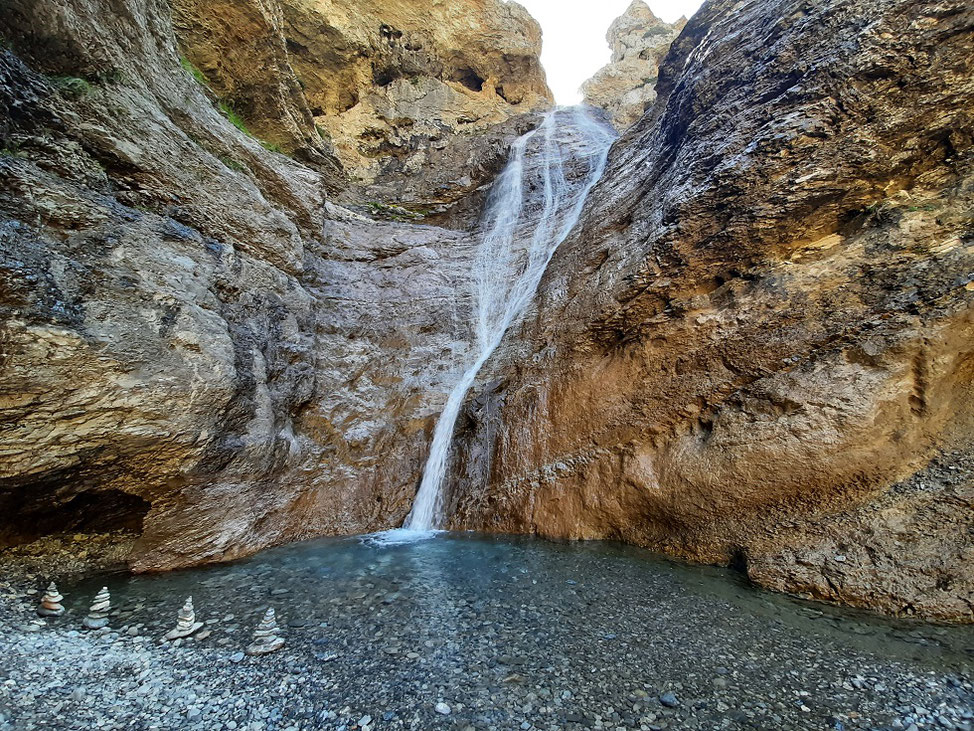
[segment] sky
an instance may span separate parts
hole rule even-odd
[[[541,59],[549,83],[558,104],[575,104],[583,99],[577,90],[582,83],[609,61],[610,51],[604,35],[612,21],[626,10],[632,0],[518,0],[543,27],[543,49]],[[673,22],[682,15],[690,16],[701,4],[701,0],[646,0],[654,13],[664,21]]]

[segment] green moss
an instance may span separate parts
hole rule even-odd
[[[125,83],[126,78],[123,72],[118,69],[108,69],[108,70],[96,72],[95,74],[90,77],[91,81],[98,84],[120,84]]]
[[[220,110],[237,129],[249,136],[253,136],[240,116],[227,104],[221,101],[218,105]]]
[[[250,131],[241,117],[227,104],[221,101],[218,105],[220,110],[235,127],[243,133],[259,142],[268,151],[285,154],[281,147],[275,143],[261,139],[255,135]]]
[[[92,87],[90,83],[83,78],[71,76],[58,76],[51,79],[54,84],[62,94],[68,98],[77,100],[87,95],[91,91]]]
[[[227,156],[221,155],[217,158],[229,169],[239,172],[247,172],[247,168],[243,164],[236,160]]]
[[[183,68],[200,84],[204,86],[209,86],[208,80],[201,70],[194,65],[190,60],[183,56],[180,57],[180,62]]]
[[[425,213],[414,210],[401,206],[388,204],[376,201],[370,201],[365,204],[373,216],[381,219],[390,220],[401,222],[411,222],[420,220],[425,217]]]
[[[18,143],[11,141],[4,146],[0,148],[0,157],[10,157],[25,158],[26,154],[21,149]]]
[[[658,25],[650,28],[644,32],[643,37],[644,38],[667,35],[671,33],[672,29],[667,27],[663,25]]]

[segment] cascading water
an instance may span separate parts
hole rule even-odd
[[[588,192],[601,176],[615,133],[609,126],[593,117],[588,109],[580,106],[551,110],[538,128],[521,137],[513,144],[510,160],[491,190],[482,225],[482,237],[472,276],[475,306],[475,358],[451,392],[436,425],[431,450],[412,510],[395,540],[407,540],[425,535],[444,524],[442,488],[453,429],[464,399],[480,369],[500,343],[505,332],[526,309],[555,250],[577,222]]]

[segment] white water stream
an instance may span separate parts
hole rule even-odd
[[[481,242],[471,277],[475,304],[475,357],[453,389],[435,427],[431,450],[413,507],[401,530],[384,533],[385,539],[397,542],[418,539],[441,527],[445,521],[443,510],[443,484],[454,426],[465,397],[484,363],[499,345],[505,332],[525,311],[554,252],[576,224],[589,191],[601,176],[615,131],[595,118],[585,106],[552,109],[538,128],[519,138],[513,145],[510,160],[492,188],[483,218]]]

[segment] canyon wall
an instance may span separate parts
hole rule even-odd
[[[537,60],[538,28],[517,5],[491,0],[443,3],[302,0],[204,4],[185,0],[14,0],[0,20],[0,540],[6,545],[61,531],[133,531],[132,567],[149,570],[234,558],[273,544],[317,535],[365,532],[400,525],[416,492],[434,421],[470,349],[468,273],[476,239],[469,230],[511,143],[551,102]],[[974,319],[973,12],[965,2],[710,0],[685,27],[660,63],[635,23],[617,25],[621,58],[660,65],[651,96],[605,96],[620,127],[658,96],[616,144],[578,225],[553,258],[535,307],[487,365],[459,420],[448,488],[454,527],[623,540],[695,560],[734,564],[768,587],[906,614],[971,621],[974,602]]]
[[[761,584],[814,597],[952,620],[974,619],[974,219],[974,10],[964,1],[849,0],[827,3],[717,0],[706,3],[672,46],[660,70],[657,104],[614,145],[603,181],[593,190],[579,225],[555,255],[541,286],[537,307],[488,365],[459,425],[451,490],[455,527],[623,540],[694,560],[736,564]]]
[[[340,198],[345,203],[405,206],[415,217],[441,214],[497,175],[510,141],[537,122],[536,114],[553,103],[539,60],[541,45],[541,28],[519,4],[495,0],[431,3],[420,0],[285,0],[252,0],[216,3],[197,0],[175,0],[174,11],[179,45],[194,73],[259,137],[313,165],[316,157],[307,151],[325,149],[338,157],[348,184]],[[462,224],[470,224],[472,212],[465,210]]]
[[[346,168],[314,126],[317,98],[294,80],[311,76],[293,57],[286,30],[290,13],[311,7],[258,3],[215,4],[205,30],[192,25],[193,4],[160,0],[77,0],[55,4],[26,0],[9,4],[0,22],[5,43],[0,58],[0,509],[0,539],[6,545],[61,531],[133,531],[139,536],[130,558],[133,568],[147,570],[232,558],[281,542],[328,533],[357,533],[399,526],[410,506],[435,416],[455,379],[470,340],[466,278],[473,243],[467,233],[363,216],[327,201],[329,192],[343,190]],[[441,66],[455,70],[468,53],[479,54],[476,71],[499,85],[524,64],[533,72],[505,89],[511,107],[548,100],[536,59],[537,33],[522,11],[499,2],[470,3],[470,28],[497,40],[496,54],[463,36]],[[522,120],[512,119],[476,144],[458,142],[468,157],[488,160],[479,174],[489,178]],[[425,10],[425,21],[447,45],[450,26]],[[343,50],[368,65],[363,47]],[[427,61],[448,50],[444,45],[425,50]],[[491,27],[499,13],[516,25]],[[453,114],[430,103],[424,114]],[[498,88],[482,91],[497,108]],[[505,32],[527,33],[504,44]]]

